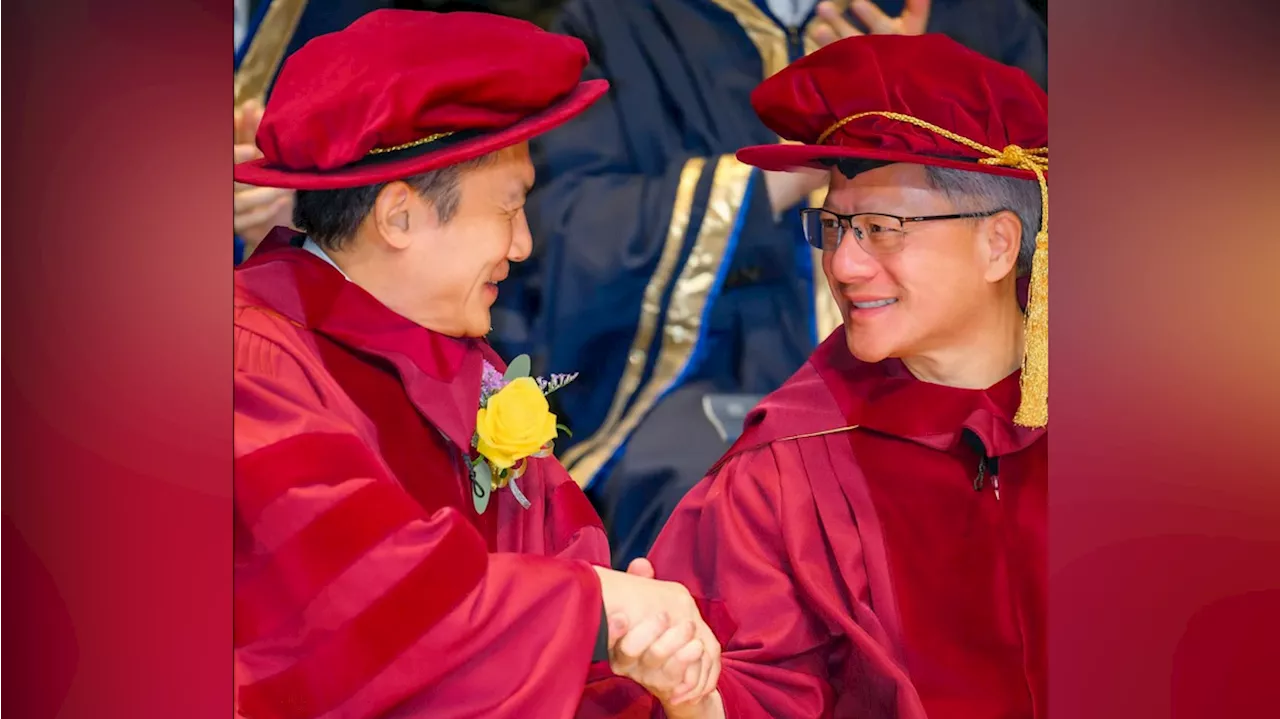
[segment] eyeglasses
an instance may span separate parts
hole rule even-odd
[[[906,234],[904,224],[914,222],[985,218],[1003,211],[999,209],[983,212],[911,217],[903,217],[874,213],[858,213],[850,215],[843,215],[821,208],[809,208],[800,210],[806,241],[815,248],[825,251],[833,251],[839,248],[846,229],[850,230],[861,248],[870,255],[881,256],[896,253],[904,247]]]

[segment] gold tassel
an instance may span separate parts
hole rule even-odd
[[[1036,236],[1024,334],[1025,349],[1021,381],[1021,396],[1020,405],[1014,417],[1015,424],[1025,427],[1037,428],[1047,426],[1048,420],[1048,250],[1049,226],[1048,187],[1042,169],[1035,167],[1034,171],[1040,186],[1042,202],[1041,224]]]
[[[1045,427],[1048,421],[1048,232],[1043,230],[1037,234],[1030,285],[1025,330],[1026,347],[1021,378],[1021,402],[1014,419],[1015,424],[1026,427]]]

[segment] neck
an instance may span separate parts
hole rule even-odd
[[[981,320],[966,326],[954,336],[955,340],[943,348],[902,358],[904,364],[915,378],[929,383],[966,389],[987,389],[1009,376],[1021,366],[1025,348],[1024,319],[1012,288],[987,311],[980,313]]]
[[[410,304],[400,294],[400,289],[406,285],[396,275],[399,268],[398,263],[371,243],[362,241],[357,237],[344,243],[342,250],[332,251],[325,248],[326,253],[350,281],[371,295],[386,307],[418,324],[422,324],[419,318],[415,318],[410,310]]]

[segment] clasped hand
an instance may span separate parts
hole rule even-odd
[[[715,690],[720,671],[720,645],[705,622],[687,589],[678,583],[655,580],[653,566],[646,559],[637,559],[629,566],[627,574],[598,567],[609,625],[610,667],[615,674],[629,678],[641,685],[661,702],[669,717],[700,715],[689,711],[711,697]]]

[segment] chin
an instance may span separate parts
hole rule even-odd
[[[484,312],[482,317],[471,318],[465,325],[463,335],[472,338],[482,338],[486,336],[490,333],[492,320],[489,312]]]
[[[846,344],[851,354],[861,362],[871,364],[877,363],[889,358],[895,356],[893,345],[879,338],[862,333],[856,333],[846,329]]]

